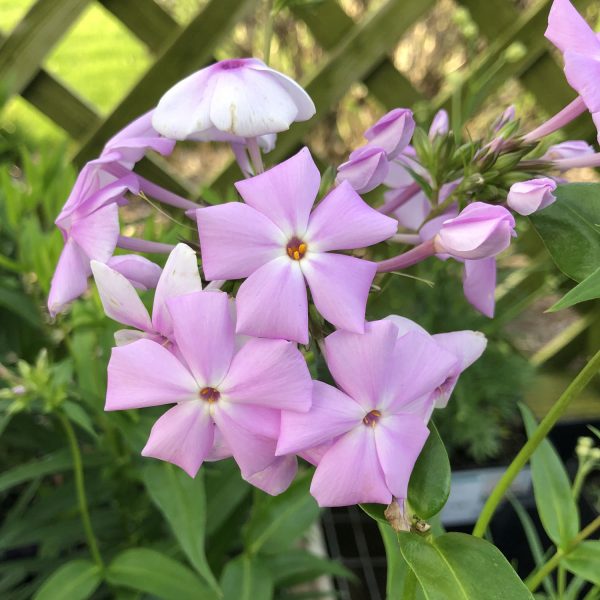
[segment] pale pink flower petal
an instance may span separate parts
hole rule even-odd
[[[73,224],[71,228],[71,236],[90,259],[95,259],[101,262],[106,262],[112,255],[116,246],[119,234],[118,205],[114,203],[97,210],[85,218]]]
[[[167,300],[170,298],[202,290],[202,285],[198,269],[196,253],[187,244],[179,243],[170,253],[156,287],[153,306],[152,321],[154,329],[166,337],[172,337],[172,321],[167,306]]]
[[[254,486],[271,495],[278,495],[285,491],[291,484],[297,472],[297,460],[294,455],[276,457],[272,463],[266,468],[246,478],[246,480]]]
[[[237,297],[237,332],[258,337],[278,338],[296,341],[302,344],[308,344],[308,310],[306,286],[299,262],[291,260],[285,255],[264,265],[247,278],[238,290]]]
[[[144,291],[155,288],[163,270],[156,264],[142,256],[129,254],[125,255],[112,256],[106,264],[111,268],[127,278],[134,288]]]
[[[580,95],[583,99],[589,111],[593,113],[600,111],[600,88],[597,83],[600,78],[600,42],[598,42],[598,53],[594,56],[585,55],[576,53],[569,50],[564,53],[565,67],[565,74],[569,83]]]
[[[494,298],[496,282],[496,262],[495,258],[489,258],[480,260],[466,260],[463,277],[463,288],[465,296],[469,302],[471,304],[484,315],[490,318],[494,317],[495,298]]]
[[[396,498],[407,498],[408,484],[415,463],[429,435],[429,431],[419,416],[399,414],[382,416],[373,428],[378,459],[382,469],[388,489]]]
[[[220,387],[221,393],[235,403],[247,403],[260,406],[298,411],[306,411],[310,408],[312,388],[310,375],[304,359],[294,344],[283,340],[259,339],[251,339],[235,354],[228,372]]]
[[[367,193],[383,183],[387,176],[389,171],[389,164],[385,150],[381,148],[367,145],[354,151],[350,154],[349,159],[338,167],[336,181],[339,184],[344,181],[348,182],[358,193]]]
[[[397,219],[400,225],[412,231],[418,231],[431,211],[431,204],[424,192],[420,191],[394,211],[394,215]]]
[[[402,152],[410,142],[415,128],[415,123],[412,110],[404,108],[396,108],[387,113],[365,132],[364,137],[368,140],[370,145],[383,148],[386,152],[389,159],[392,159]]]
[[[135,289],[128,279],[115,270],[104,264],[93,260],[90,264],[105,314],[110,318],[118,322],[147,332],[153,328],[148,312]]]
[[[114,335],[115,343],[117,346],[121,346],[132,343],[141,339],[148,339],[156,342],[160,344],[162,342],[157,338],[159,337],[145,331],[141,331],[130,329],[123,329],[121,330],[117,330]]]
[[[265,172],[249,179],[237,182],[235,186],[246,203],[262,213],[277,225],[289,239],[294,235],[302,236],[306,230],[311,210],[320,186],[320,174],[308,149],[304,148],[295,155]]]
[[[173,323],[175,340],[178,348],[199,385],[203,387],[218,387],[229,369],[234,349],[234,326],[227,294],[215,291],[205,291],[192,293],[167,299],[167,304]]]
[[[91,270],[89,264],[89,260],[73,239],[69,239],[66,243],[62,251],[52,279],[48,301],[48,309],[53,318],[58,313],[63,311],[68,303],[80,296],[86,291],[88,285],[87,280]]]
[[[199,391],[198,385],[189,371],[166,349],[155,342],[146,339],[142,339],[127,345],[113,348],[108,367],[108,380],[105,410],[120,410],[160,405],[196,399]]]
[[[381,321],[366,324],[364,335],[339,330],[329,335],[325,340],[325,356],[330,372],[337,383],[346,393],[367,410],[371,410],[376,407],[387,387],[389,380],[389,361],[396,345],[397,333],[394,323]]]
[[[321,507],[345,506],[363,503],[374,503],[389,504],[393,496],[388,489],[376,450],[374,428],[361,424],[338,439],[324,455],[317,466],[311,485],[311,493]]]
[[[544,36],[563,52],[570,51],[593,55],[600,58],[600,42],[591,28],[568,0],[553,0],[548,19],[548,26]]]
[[[213,445],[214,429],[214,424],[203,402],[200,400],[181,403],[170,409],[158,419],[152,428],[149,438],[142,452],[142,456],[155,458],[172,463],[180,467],[191,477],[195,477],[202,463],[209,454]]]
[[[288,240],[277,226],[266,216],[257,210],[241,203],[233,202],[200,209],[196,211],[202,258],[203,271],[207,280],[222,279],[235,279],[246,277],[271,260],[284,254]]]
[[[334,188],[319,204],[312,213],[310,217],[308,227],[304,240],[307,244],[310,251],[325,252],[331,250],[347,250],[369,246],[384,241],[396,233],[397,226],[393,219],[383,215],[369,206],[362,199],[352,188],[348,182],[343,181],[340,185]]]
[[[341,254],[325,253],[306,256],[302,263],[302,271],[309,285],[315,306],[324,318],[339,328],[358,333],[364,332],[364,325],[366,305],[371,284],[375,275],[377,267],[376,263]]]
[[[277,447],[277,455],[283,455],[293,453],[319,446],[349,431],[358,425],[362,425],[362,420],[365,415],[365,409],[344,393],[336,388],[319,381],[313,381],[312,407],[308,413],[300,413],[283,410],[281,418],[281,430]]]

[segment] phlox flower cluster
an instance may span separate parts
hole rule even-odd
[[[169,406],[155,423],[141,454],[174,463],[194,477],[204,462],[233,457],[246,481],[273,495],[283,492],[295,478],[299,458],[316,466],[310,491],[322,507],[406,499],[411,471],[426,441],[431,413],[446,406],[461,373],[480,357],[487,343],[481,332],[463,331],[432,335],[407,318],[396,315],[369,322],[366,311],[375,278],[432,257],[463,263],[466,299],[483,314],[493,317],[497,256],[508,248],[516,233],[513,212],[525,216],[554,203],[559,172],[597,156],[585,142],[573,141],[553,145],[510,186],[496,181],[491,195],[485,170],[514,175],[498,168],[506,153],[518,151],[524,160],[536,144],[517,134],[518,122],[511,106],[494,122],[488,138],[467,146],[469,172],[454,146],[448,113],[439,111],[426,131],[418,126],[411,110],[399,107],[387,113],[363,134],[367,142],[338,167],[334,185],[328,190],[307,147],[265,171],[262,156],[293,123],[314,116],[315,104],[299,84],[256,59],[234,59],[218,62],[187,77],[166,92],[156,107],[113,136],[97,159],[84,166],[56,222],[66,241],[54,275],[48,305],[53,316],[86,291],[92,273],[106,315],[127,327],[118,331],[108,367],[107,411]],[[177,140],[211,141],[229,144],[244,176],[234,185],[240,197],[211,207],[183,198],[136,174],[135,165],[149,150],[168,156]],[[180,210],[197,225],[198,239],[174,246],[121,235],[119,220],[125,206],[141,193]],[[567,17],[572,31],[588,31],[567,0],[555,0],[548,36],[564,51],[568,76],[592,112],[597,111],[593,94],[573,73],[580,63],[592,72],[598,43],[593,32],[575,43],[571,33],[554,33],[557,10]],[[446,156],[451,167],[441,173],[426,156]],[[317,359],[332,377],[326,382],[313,379]],[[399,244],[413,247],[383,260],[373,259]],[[162,268],[139,253],[169,254]],[[360,195],[375,191],[384,201],[376,209]],[[139,293],[154,289],[153,309],[149,312]]]

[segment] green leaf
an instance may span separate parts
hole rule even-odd
[[[71,456],[68,450],[64,449],[48,455],[44,457],[12,468],[0,475],[0,493],[26,481],[42,476],[66,470],[72,467],[72,461]]]
[[[551,443],[545,438],[532,455],[530,460],[535,499],[541,521],[547,534],[557,546],[564,547],[578,534],[580,524],[578,509],[572,493],[571,485],[563,464]],[[523,405],[519,405],[521,411],[528,436],[532,435],[537,426],[531,411]]]
[[[301,549],[292,549],[273,555],[261,556],[262,562],[269,571],[275,585],[280,586],[290,586],[314,580],[323,575],[332,575],[351,579],[355,578],[352,572],[336,561],[320,557]]]
[[[555,203],[541,211],[530,216],[530,220],[543,241],[556,265],[565,274],[576,281],[581,282],[597,270],[600,263],[600,183],[574,183],[559,185],[555,192],[557,199]]]
[[[416,576],[426,600],[531,600],[532,596],[500,551],[485,540],[460,533],[449,533],[428,541],[417,534],[402,532],[398,535],[402,555]]]
[[[126,550],[115,557],[106,571],[106,579],[112,585],[128,587],[167,600],[215,600],[219,597],[199,579],[194,572],[179,562],[155,550],[144,548]]]
[[[68,418],[75,423],[95,439],[97,439],[97,435],[93,427],[92,421],[89,415],[82,407],[82,406],[74,402],[69,401],[65,401],[62,405],[63,410]]]
[[[288,548],[300,537],[319,516],[319,509],[309,490],[312,471],[307,471],[298,477],[285,492],[277,496],[260,495],[255,502],[248,522],[245,528],[244,535],[245,544],[249,553],[255,554],[264,547],[264,552],[275,553]]]
[[[583,541],[572,551],[567,555],[563,561],[567,569],[578,576],[599,586],[600,586],[600,540],[593,541]]]
[[[408,501],[411,508],[419,518],[426,520],[440,512],[449,497],[451,481],[451,471],[448,456],[444,445],[434,424],[429,422],[430,435],[416,463],[410,478],[408,489]]]
[[[410,572],[408,565],[401,553],[397,534],[390,526],[379,523],[379,528],[385,548],[387,568],[386,591],[386,597],[389,598],[399,597],[399,591],[405,590],[406,581],[407,577]]]
[[[152,500],[165,517],[182,549],[192,565],[209,583],[213,589],[218,589],[218,584],[208,564],[205,553],[206,503],[203,475],[201,472],[193,479],[182,470],[168,463],[156,461],[150,461],[144,468],[143,479]]]
[[[361,509],[373,519],[379,523],[384,525],[389,526],[389,523],[385,517],[384,512],[387,506],[380,504],[366,503],[359,505]]]
[[[567,293],[557,302],[549,308],[546,312],[555,312],[582,302],[595,299],[600,298],[600,267]]]
[[[101,573],[100,568],[89,560],[77,559],[63,565],[59,568],[43,583],[34,596],[34,600],[83,600],[90,597],[101,582]]]
[[[270,600],[273,596],[274,583],[268,570],[258,558],[245,555],[240,555],[226,565],[221,578],[221,584],[224,600]]]

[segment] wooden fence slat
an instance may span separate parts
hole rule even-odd
[[[144,74],[139,82],[119,104],[114,111],[90,136],[76,155],[75,160],[78,164],[82,164],[97,154],[107,139],[132,120],[155,105],[165,91],[176,82],[191,72],[207,63],[215,47],[223,37],[245,14],[257,0],[211,0],[207,6],[175,37],[149,70]]]
[[[170,14],[161,7],[153,0],[135,0],[135,2],[119,0],[100,0],[101,4],[126,26],[134,35],[147,45],[153,53],[157,53],[163,48],[166,41],[180,29],[178,23],[172,18]]]
[[[269,155],[269,162],[276,162],[284,158],[300,145],[302,140],[318,121],[324,118],[342,98],[352,84],[362,80],[377,67],[405,30],[421,17],[433,6],[436,0],[420,0],[419,2],[407,3],[390,0],[379,10],[353,29],[334,49],[323,65],[304,87],[314,101],[317,111],[316,115],[310,121],[294,124],[289,131],[280,135],[276,147]],[[237,164],[231,162],[211,185],[217,190],[223,192],[239,177]]]
[[[0,46],[0,81],[3,87],[3,93],[9,96],[20,93],[38,72],[40,65],[45,57],[64,34],[71,24],[76,20],[88,3],[88,0],[38,0],[31,8],[25,16]]]
[[[335,0],[325,0],[324,2],[315,4],[292,4],[292,10],[294,14],[305,22],[317,42],[326,50],[332,49],[350,32],[355,25],[354,21],[347,15]],[[409,106],[423,99],[420,93],[415,89],[407,78],[396,69],[389,57],[385,57],[382,61],[365,79],[364,83],[376,99],[388,110],[400,105]]]

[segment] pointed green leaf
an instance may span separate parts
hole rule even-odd
[[[578,509],[572,493],[571,485],[568,476],[560,458],[551,443],[546,438],[534,452],[530,460],[535,499],[541,521],[547,534],[557,546],[564,547],[573,539],[578,532],[580,523]],[[521,410],[528,436],[532,435],[537,426],[531,411],[523,405],[519,405]]]
[[[250,557],[246,555],[240,555],[226,565],[221,578],[221,584],[224,600],[270,600],[273,596],[273,581],[268,570],[258,557]]]
[[[568,570],[582,578],[595,584],[600,586],[600,540],[583,541],[572,551],[568,554],[564,560],[564,564]]]
[[[550,206],[530,216],[531,221],[547,248],[552,258],[560,270],[575,281],[581,282],[597,270],[600,263],[600,183],[573,183],[559,185],[555,192],[557,200]]]
[[[101,573],[99,567],[90,561],[79,559],[67,563],[58,568],[42,585],[34,595],[34,600],[84,600],[90,597],[101,582]]]
[[[201,472],[193,479],[182,470],[168,463],[156,461],[151,461],[144,468],[143,479],[152,500],[165,517],[182,549],[192,565],[214,588],[219,587],[206,560],[205,551],[206,503],[203,476]]]
[[[127,550],[116,556],[106,571],[106,579],[111,585],[127,587],[156,596],[165,600],[215,600],[219,597],[191,570],[179,562],[155,550],[143,548]]]
[[[582,302],[595,299],[600,298],[600,267],[567,293],[557,302],[548,309],[547,312],[555,312]]]
[[[463,533],[449,533],[428,541],[416,534],[403,532],[398,535],[402,555],[414,573],[422,589],[424,597],[428,600],[531,600],[532,596],[509,563],[498,549],[484,540]]]

